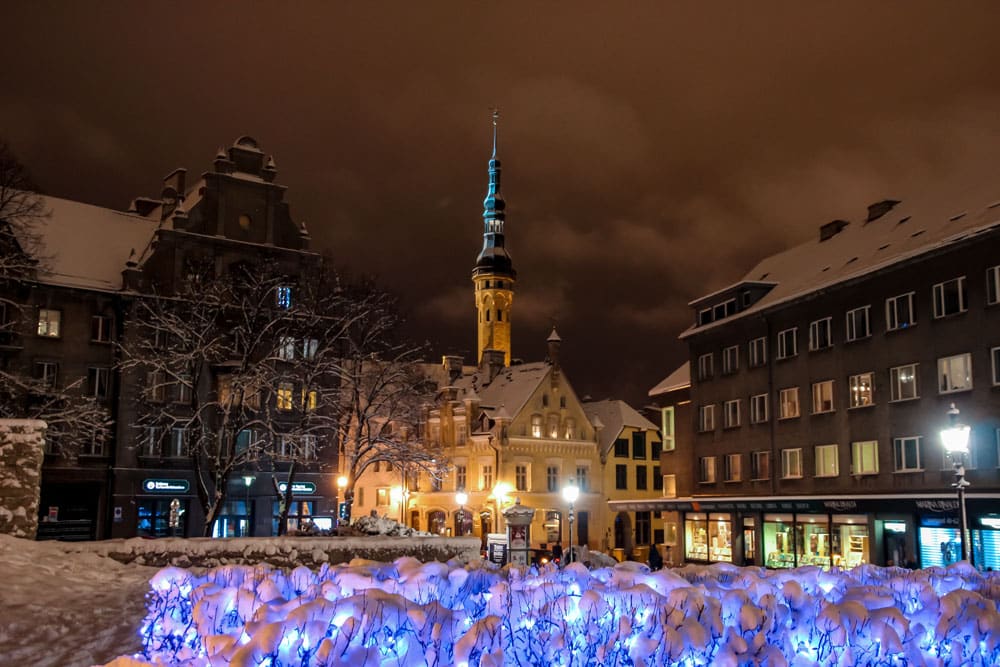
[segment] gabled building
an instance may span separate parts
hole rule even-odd
[[[1000,261],[1000,208],[995,204],[952,210],[933,201],[904,204],[889,199],[872,204],[860,218],[823,224],[814,239],[764,260],[736,283],[691,302],[693,325],[680,336],[690,345],[693,484],[689,493],[659,505],[680,513],[684,528],[684,557],[693,561],[729,561],[779,567],[814,564],[826,567],[859,563],[941,565],[960,558],[959,505],[954,488],[956,463],[943,451],[940,435],[953,404],[960,412],[960,420],[971,427],[970,452],[964,459],[973,561],[982,567],[1000,567]]]
[[[79,389],[106,405],[116,425],[111,438],[65,454],[53,440],[43,467],[40,536],[67,539],[199,534],[201,519],[191,461],[185,454],[183,432],[152,440],[146,429],[136,427],[139,408],[134,398],[150,390],[145,376],[114,370],[135,298],[149,294],[167,294],[187,276],[193,263],[207,263],[223,272],[231,263],[276,264],[292,275],[316,260],[306,228],[292,220],[273,158],[268,157],[253,138],[243,136],[227,149],[219,149],[212,168],[190,185],[182,168],[165,177],[159,198],[135,198],[128,211],[121,212],[50,197],[42,198],[47,215],[37,225],[42,261],[33,275],[2,285],[6,295],[21,307],[2,316],[19,318],[0,340],[0,363],[63,386],[82,379]],[[283,465],[276,460],[273,468],[246,470],[246,478],[229,479],[229,504],[217,525],[219,534],[271,535],[279,506],[274,482]],[[336,489],[332,474],[320,472],[320,463],[335,465],[336,448],[327,448],[332,461],[317,461],[297,477],[301,490],[291,520],[336,513]],[[177,531],[167,527],[171,501],[177,499],[183,522]],[[183,394],[164,394],[162,400],[183,409]],[[222,391],[215,381],[195,391]],[[177,385],[172,391],[192,391]]]
[[[663,497],[663,475],[661,471],[662,442],[657,427],[624,401],[613,399],[599,401],[588,401],[583,404],[584,411],[597,434],[602,480],[606,498],[611,504],[615,501]],[[612,512],[610,524],[602,538],[601,549],[605,551],[613,550],[622,559],[636,551],[636,559],[644,562],[648,556],[643,550],[655,544],[662,544],[664,540],[663,524],[659,512],[618,510]]]

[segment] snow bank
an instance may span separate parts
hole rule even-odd
[[[488,564],[423,563],[408,557],[389,563],[362,561],[310,570],[303,567],[287,572],[267,567],[226,566],[200,573],[168,567],[154,577],[142,631],[143,653],[111,663],[117,667],[158,664],[189,666],[310,665],[628,665],[1000,665],[1000,574],[981,574],[965,564],[917,571],[866,566],[847,571],[806,568],[774,571],[719,565],[652,572],[635,562],[590,571],[578,563],[559,569],[496,568]]]

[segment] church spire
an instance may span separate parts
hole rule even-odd
[[[489,178],[488,191],[483,203],[483,244],[472,273],[475,289],[477,316],[478,360],[482,361],[486,350],[502,352],[505,366],[511,364],[511,310],[514,293],[513,288],[516,275],[509,255],[505,247],[504,229],[505,215],[505,203],[500,190],[501,165],[498,155],[498,132],[499,110],[493,109],[492,117],[493,129],[493,147],[488,169]]]

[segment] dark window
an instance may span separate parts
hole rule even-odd
[[[638,431],[632,434],[633,455],[633,459],[646,460],[646,432]]]
[[[660,466],[654,466],[652,476],[653,474],[653,489],[655,490],[662,491],[663,487],[663,478]]]
[[[650,443],[651,451],[651,457],[653,461],[659,461],[662,453],[663,443],[658,441]]]
[[[616,489],[621,490],[627,489],[627,466],[623,464],[616,464]]]
[[[651,543],[651,512],[647,511],[637,511],[635,514],[635,543],[641,545],[647,545]]]
[[[648,488],[647,466],[636,466],[636,490],[647,490]]]
[[[627,458],[629,455],[629,444],[627,439],[623,438],[618,438],[615,442],[615,456],[620,457]]]

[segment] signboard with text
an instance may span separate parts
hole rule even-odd
[[[188,493],[190,486],[188,481],[183,479],[145,479],[142,483],[142,491],[149,493]]]
[[[292,490],[293,494],[314,494],[316,491],[316,484],[309,482],[294,482],[292,485]],[[288,487],[287,482],[280,482],[278,485],[279,492],[283,494],[285,493]]]

